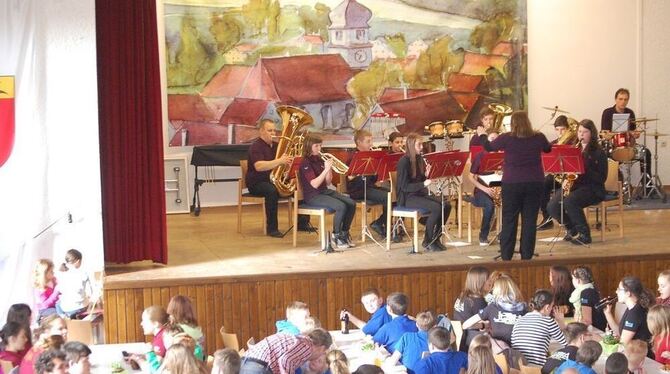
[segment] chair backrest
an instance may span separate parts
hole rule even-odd
[[[248,160],[240,160],[241,175],[239,181],[240,190],[242,190],[247,188],[246,183],[246,174],[248,170]]]
[[[296,181],[296,189],[294,192],[294,199],[298,202],[302,200],[303,200],[304,196],[303,195],[303,190],[300,181],[300,179],[297,175],[295,179]]]
[[[522,365],[521,364],[520,370],[522,374],[541,374],[541,368],[537,367]]]
[[[462,187],[461,189],[464,195],[468,194],[472,194],[474,190],[474,185],[469,178],[471,163],[468,161],[465,166],[463,171],[462,178]]]
[[[502,354],[498,354],[494,355],[494,359],[497,365],[500,367],[503,374],[509,374],[509,366],[505,355],[501,353]]]
[[[619,184],[618,179],[619,162],[612,160],[608,159],[608,171],[607,178],[605,182],[605,191],[619,191],[618,184]]]
[[[390,196],[392,198],[388,201],[394,202],[398,201],[397,200],[397,192],[395,187],[397,182],[397,173],[396,171],[392,171],[389,174],[390,192]]]
[[[66,319],[66,323],[68,334],[68,339],[72,341],[78,341],[88,345],[96,344],[94,337],[93,330],[93,325],[91,321],[80,320],[70,319]]]
[[[460,349],[460,346],[463,334],[462,322],[453,320],[452,319],[451,324],[455,338],[455,344],[457,349]]]
[[[220,332],[224,346],[224,348],[230,348],[236,350],[234,351],[239,351],[240,347],[239,346],[239,342],[236,334],[234,333],[226,333],[224,326],[220,327]]]

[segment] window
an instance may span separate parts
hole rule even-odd
[[[359,40],[365,40],[366,35],[366,31],[363,29],[358,29],[360,30],[356,30],[356,39]]]

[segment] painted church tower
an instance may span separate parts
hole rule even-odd
[[[366,68],[371,64],[372,58],[372,45],[369,41],[369,33],[370,27],[368,23],[372,16],[372,12],[368,8],[354,0],[345,0],[329,13],[330,22],[329,31],[330,40],[327,48],[329,53],[339,53],[352,68]]]

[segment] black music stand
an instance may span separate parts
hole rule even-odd
[[[441,179],[437,188],[440,196],[441,208],[441,230],[440,235],[435,237],[431,244],[445,235],[449,241],[453,241],[448,233],[448,228],[445,223],[444,210],[444,189],[454,186],[460,186],[460,182],[458,179],[462,174],[470,152],[452,151],[447,152],[437,152],[424,155],[424,158],[431,167],[430,173],[427,176],[428,179]],[[459,203],[461,198],[459,193]]]
[[[577,147],[570,145],[552,145],[551,152],[542,154],[542,162],[545,173],[553,174],[561,176],[560,203],[561,210],[559,230],[554,240],[551,242],[550,255],[552,255],[553,248],[556,242],[559,238],[564,226],[564,196],[562,187],[566,180],[568,174],[584,174],[584,162],[581,151],[581,147]],[[588,247],[586,243],[579,242],[580,244]]]
[[[383,246],[374,238],[369,229],[367,222],[367,177],[377,174],[380,164],[384,158],[385,152],[378,150],[373,151],[359,151],[353,154],[353,156],[349,164],[349,168],[345,176],[345,177],[352,176],[361,177],[364,182],[364,191],[362,215],[362,234],[363,238],[368,237],[377,245],[383,248]]]

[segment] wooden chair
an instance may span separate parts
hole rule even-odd
[[[261,219],[263,233],[267,235],[267,230],[265,216],[265,198],[253,195],[248,192],[243,191],[248,189],[246,182],[246,175],[248,168],[248,160],[240,160],[241,177],[238,181],[238,198],[237,221],[237,232],[241,234],[242,224],[242,209],[243,203],[261,204],[263,213],[263,219]],[[292,219],[290,203],[288,205],[288,212],[289,226],[293,222]],[[279,202],[285,202],[289,200],[285,198],[280,198]]]
[[[418,252],[419,250],[418,229],[420,217],[427,216],[429,212],[422,210],[404,207],[393,206],[393,204],[397,199],[395,188],[397,180],[397,176],[396,172],[390,172],[390,189],[387,200],[387,217],[386,250],[389,251],[391,244],[391,234],[393,227],[393,218],[396,217],[400,219],[405,218],[409,218],[412,220],[413,232],[413,241],[414,251]]]
[[[520,370],[522,374],[541,374],[541,368],[532,366],[521,365],[520,368],[522,370]]]
[[[456,350],[459,350],[463,335],[464,332],[462,326],[462,322],[460,321],[456,321],[452,320],[451,322],[452,328],[453,331],[455,336],[455,340]]]
[[[224,348],[230,348],[236,350],[234,351],[238,351],[240,350],[238,338],[236,334],[234,333],[226,333],[224,326],[220,327],[220,332],[224,346]]]
[[[502,374],[508,374],[510,373],[510,369],[506,358],[504,354],[496,354],[495,356],[494,354],[494,359],[497,365],[501,368]]]
[[[356,203],[356,211],[355,217],[360,217],[361,229],[361,240],[364,244],[365,240],[364,228],[367,224],[367,220],[368,208],[372,208],[373,213],[376,209],[373,208],[381,207],[383,204],[375,203],[370,201],[358,200],[354,200]],[[347,176],[341,176],[340,178],[341,182],[337,186],[337,191],[344,194],[348,194],[347,187]]]
[[[292,207],[293,217],[293,222],[297,222],[297,218],[298,214],[301,214],[319,217],[319,234],[321,246],[321,250],[327,247],[327,242],[331,238],[327,238],[326,221],[326,215],[335,213],[333,209],[314,206],[309,205],[301,201],[303,200],[303,196],[301,184],[298,177],[297,179],[297,186],[292,199],[293,209]],[[293,246],[297,247],[297,237],[298,229],[295,224],[293,227]]]
[[[473,223],[477,217],[473,212],[473,208],[482,209],[473,205],[471,201],[467,201],[474,198],[474,185],[465,174],[470,172],[470,161],[466,165],[463,173],[462,194],[464,198],[462,200],[467,210],[468,219],[467,223],[468,229],[468,243],[472,243],[472,233]],[[499,234],[502,220],[502,207],[495,206],[496,214],[496,233]],[[470,198],[466,200],[466,197]]]
[[[619,162],[611,160],[608,160],[608,171],[607,178],[605,182],[605,189],[608,193],[604,201],[599,204],[594,206],[599,210],[601,227],[600,231],[601,237],[601,241],[605,241],[605,236],[607,217],[607,208],[611,206],[618,207],[619,227],[619,237],[624,238],[623,205],[622,183],[618,179]],[[615,191],[616,195],[613,194]]]

